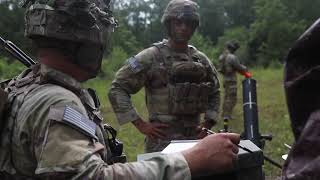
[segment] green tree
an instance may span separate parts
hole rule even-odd
[[[197,30],[192,37],[191,41],[190,39],[190,44],[191,44],[196,47],[196,48],[204,53],[215,63],[213,47],[213,44],[209,37],[205,37],[202,35],[201,35]]]
[[[130,31],[127,24],[123,23],[124,22],[123,20],[122,22],[120,18],[119,24],[120,24],[118,28],[116,28],[114,33],[112,34],[111,41],[111,47],[120,47],[123,49],[125,49],[128,54],[135,54],[140,48],[141,50],[141,45],[136,38],[132,31]],[[108,49],[111,50],[112,48]]]
[[[217,45],[215,46],[214,53],[215,51],[214,57],[216,58],[220,57],[219,56],[223,51],[225,47],[225,44],[230,41],[236,41],[239,43],[240,47],[236,52],[241,62],[245,63],[247,65],[252,65],[253,62],[250,61],[248,49],[248,40],[250,36],[249,29],[243,26],[238,26],[240,27],[235,27],[231,29],[226,30],[224,34],[224,35],[219,37]]]
[[[281,61],[287,53],[288,49],[300,33],[305,29],[306,25],[305,20],[298,20],[293,18],[288,9],[282,2],[281,0],[257,0],[255,5],[256,17],[256,21],[251,25],[250,32],[250,39],[248,45],[249,50],[250,60],[258,64],[262,64],[263,66],[267,66],[273,61]]]
[[[200,10],[200,19],[201,17],[200,23],[199,32],[205,36],[209,37],[215,44],[218,38],[218,37],[222,35],[228,23],[228,18],[225,11],[224,4],[224,0],[196,0],[200,7],[199,12]]]
[[[120,47],[114,47],[111,52],[109,56],[105,59],[103,59],[101,67],[101,72],[99,75],[99,77],[111,79],[113,79],[114,74],[120,69],[123,64],[128,57],[128,55],[125,51],[125,50]]]
[[[255,0],[225,0],[224,2],[223,0],[225,11],[225,13],[228,18],[227,26],[229,27],[242,26],[249,27],[251,23],[253,23],[255,19],[255,13],[253,5],[254,5]]]
[[[23,50],[28,51],[30,52],[31,48],[31,43],[28,39],[24,37],[24,9],[20,7],[19,6],[19,1],[17,0],[6,0],[4,1],[0,1],[0,13],[1,11],[0,20],[0,36],[5,39],[9,40],[13,42]],[[4,56],[4,53],[1,53],[0,56]]]

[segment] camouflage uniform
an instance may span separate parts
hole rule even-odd
[[[187,163],[181,153],[168,156],[160,156],[148,161],[127,164],[115,163],[118,159],[121,152],[116,153],[114,139],[109,139],[114,132],[110,126],[102,124],[103,120],[99,110],[99,102],[93,89],[81,89],[80,82],[68,75],[44,65],[38,64],[27,70],[10,82],[6,90],[9,94],[6,113],[1,122],[0,163],[0,179],[107,179],[190,179],[190,171]],[[61,0],[57,1],[41,0],[26,0],[22,2],[27,6],[26,19],[26,35],[32,39],[41,50],[54,49],[58,57],[65,59],[52,59],[55,55],[49,53],[50,58],[46,59],[62,63],[51,65],[60,67],[73,61],[71,67],[81,68],[82,72],[88,73],[83,80],[97,75],[109,34],[115,24],[107,0]],[[45,62],[45,58],[39,56],[40,60]],[[70,74],[77,71],[66,71]]]
[[[9,93],[9,101],[10,107],[1,136],[0,159],[0,175],[1,179],[79,179],[190,179],[190,173],[187,163],[181,154],[158,157],[149,161],[126,164],[117,163],[110,166],[114,159],[111,153],[108,139],[108,135],[104,129],[102,122],[102,118],[97,107],[97,101],[91,90],[81,89],[79,82],[67,75],[43,65],[37,65],[21,74],[17,79],[10,82],[8,89]]]
[[[225,50],[225,51],[221,56],[220,54],[219,61],[220,65],[219,70],[223,75],[224,98],[223,102],[222,117],[225,119],[230,119],[232,114],[233,109],[236,104],[237,100],[237,72],[242,71],[247,71],[247,69],[244,65],[240,64],[239,60],[238,59],[234,54],[227,50]]]
[[[140,117],[131,103],[130,95],[137,93],[143,86],[145,89],[146,103],[149,115],[149,122],[159,122],[168,124],[169,128],[164,129],[166,135],[166,139],[159,139],[152,141],[146,137],[146,152],[161,151],[171,140],[180,139],[195,139],[197,134],[196,129],[200,121],[200,113],[205,112],[205,121],[215,121],[218,113],[220,99],[219,84],[216,71],[207,57],[201,52],[190,46],[187,53],[180,53],[174,52],[165,39],[164,41],[144,50],[132,58],[128,59],[126,63],[117,73],[109,93],[109,98],[115,112],[118,120],[121,125],[138,119]],[[190,63],[193,68],[186,68],[180,83],[174,81],[179,78],[175,71],[179,71],[179,66],[184,62]],[[202,82],[190,82],[191,78],[199,74],[204,75]],[[200,66],[199,69],[203,68],[205,74],[199,73],[196,66]],[[180,85],[185,86],[181,88],[174,88]],[[181,104],[175,103],[180,100]]]

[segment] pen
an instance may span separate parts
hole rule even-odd
[[[238,147],[250,153],[252,153],[254,152],[249,149],[240,145],[237,145]],[[206,132],[208,134],[218,134],[206,128],[202,128],[202,130]]]
[[[282,165],[281,165],[268,157],[264,155],[263,154],[264,159],[269,162],[281,169],[282,169]],[[254,153],[254,152],[247,148],[240,145],[237,145],[237,146],[245,151],[250,153]],[[217,133],[210,130],[206,128],[202,128],[202,130],[206,132],[208,134],[217,134]]]

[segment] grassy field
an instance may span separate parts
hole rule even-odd
[[[287,149],[284,145],[284,143],[292,144],[293,138],[290,127],[289,118],[285,101],[282,82],[283,78],[283,69],[253,69],[253,78],[257,80],[257,96],[259,116],[259,125],[261,134],[270,133],[274,136],[272,142],[266,142],[264,150],[265,155],[266,155],[278,162],[282,164],[283,162],[280,155],[287,153]],[[106,121],[114,126],[119,131],[119,138],[125,143],[125,151],[128,157],[129,161],[135,161],[137,154],[143,153],[144,137],[130,124],[125,125],[120,127],[116,121],[106,95],[110,85],[111,81],[109,80],[98,79],[87,83],[86,86],[90,86],[96,88],[103,104],[102,111]],[[243,132],[242,94],[241,81],[243,78],[239,76],[238,93],[238,103],[234,111],[234,119],[230,124],[232,131],[240,133]],[[144,103],[144,93],[142,89],[138,94],[133,96],[133,101],[139,113],[147,120],[147,112]],[[265,161],[264,169],[267,176],[272,177],[280,175],[281,171],[277,168]],[[217,126],[213,128],[216,131],[223,128],[221,121]]]

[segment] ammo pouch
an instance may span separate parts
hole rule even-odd
[[[170,114],[178,115],[193,114],[202,113],[206,111],[208,107],[208,100],[210,92],[212,92],[213,86],[211,83],[207,82],[199,83],[200,84],[194,83],[184,82],[186,83],[180,83],[170,84],[169,82],[169,110]]]

